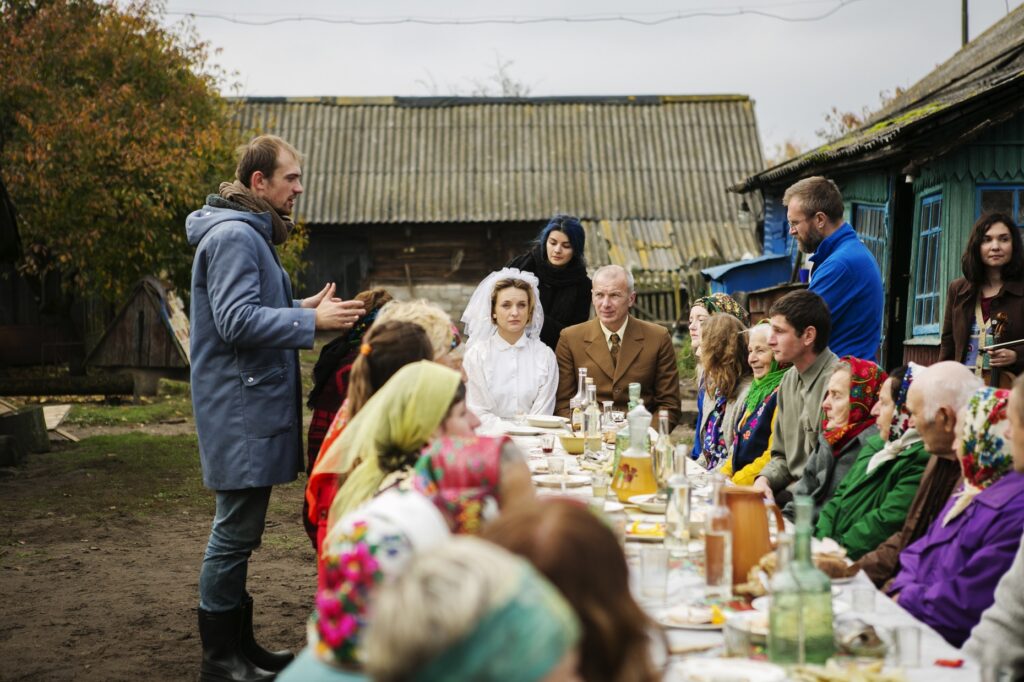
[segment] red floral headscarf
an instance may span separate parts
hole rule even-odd
[[[500,463],[502,446],[508,441],[507,437],[496,438],[477,436],[468,438],[439,438],[426,448],[416,464],[413,487],[432,500],[447,519],[452,532],[459,534],[477,534],[490,511],[496,512],[499,503]]]
[[[886,372],[873,362],[856,358],[852,356],[844,356],[839,362],[850,367],[851,381],[849,401],[850,405],[849,418],[845,426],[830,429],[826,427],[828,417],[823,417],[822,426],[826,440],[832,447],[834,456],[839,456],[847,445],[862,432],[875,423],[875,418],[871,416],[871,411],[878,399],[881,386],[887,378]]]

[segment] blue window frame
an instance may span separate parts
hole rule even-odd
[[[887,227],[887,213],[885,205],[854,203],[852,207],[853,226],[861,241],[865,244],[876,260],[883,278],[883,284],[887,279],[888,232]]]
[[[937,334],[940,330],[941,304],[941,278],[942,194],[933,194],[922,198],[920,207],[917,252],[917,264],[914,282],[914,298],[913,335]]]
[[[1008,214],[1012,217],[1019,227],[1024,225],[1024,184],[996,184],[978,184],[977,191],[976,215],[980,217],[984,212],[997,211]]]

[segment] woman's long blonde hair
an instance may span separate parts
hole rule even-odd
[[[752,372],[747,360],[748,352],[744,325],[733,314],[717,313],[708,318],[703,324],[701,332],[701,358],[706,389],[709,395],[723,395],[729,400],[734,399],[742,378]]]

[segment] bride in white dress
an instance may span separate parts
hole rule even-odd
[[[544,315],[539,300],[538,280],[533,274],[513,268],[505,268],[491,274],[476,288],[462,317],[468,339],[463,368],[467,375],[467,405],[482,421],[482,430],[497,430],[501,420],[512,421],[519,415],[534,414],[552,415],[554,409],[558,378],[557,362],[553,351],[539,339]]]

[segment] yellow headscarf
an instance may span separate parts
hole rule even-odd
[[[378,462],[378,454],[391,450],[414,453],[424,446],[446,415],[461,380],[459,373],[431,361],[424,360],[404,366],[398,371],[366,403],[324,455],[325,465],[342,472],[350,471],[354,463],[359,462],[338,491],[329,511],[328,528],[350,511],[373,497],[384,478]]]

